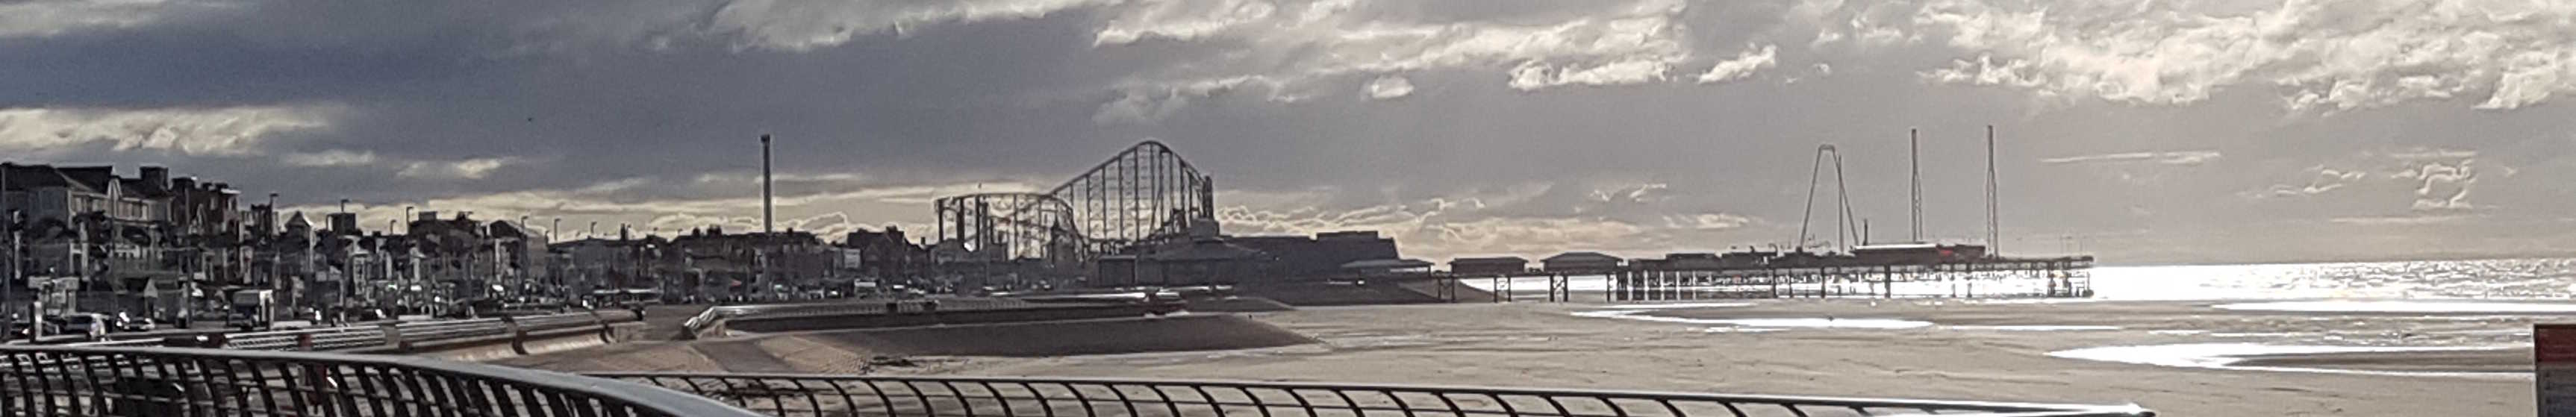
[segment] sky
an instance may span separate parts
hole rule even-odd
[[[1378,229],[1418,259],[1596,250],[1626,256],[1833,243],[1834,167],[1817,170],[1818,145],[1835,145],[1848,201],[1875,243],[1911,241],[1908,129],[1921,135],[1922,240],[1973,244],[1986,239],[1984,130],[1995,129],[2001,252],[2030,255],[2092,253],[2107,263],[2209,263],[2559,255],[2576,240],[2576,48],[2576,3],[2552,1],[1415,0],[483,1],[328,2],[248,0],[0,0],[0,158],[27,163],[161,165],[307,211],[336,211],[344,198],[376,228],[408,207],[561,227],[563,239],[616,230],[758,229],[759,134],[776,136],[780,225],[827,233],[895,226],[927,235],[932,199],[969,192],[1046,190],[1140,140],[1162,140],[1216,180],[1220,221],[1232,235]],[[1814,216],[1806,215],[1811,179],[1823,185]]]

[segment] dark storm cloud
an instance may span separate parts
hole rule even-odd
[[[1928,238],[1966,241],[1982,235],[1983,126],[1999,125],[2007,234],[2042,243],[2090,238],[2090,249],[2157,261],[2247,253],[2249,258],[2366,257],[2371,242],[2409,237],[2510,249],[2461,237],[2523,228],[2569,210],[2576,160],[2567,109],[2549,104],[2576,84],[2563,42],[2569,10],[2510,11],[2401,1],[2216,5],[2079,2],[2049,6],[1950,0],[1894,2],[1205,1],[1013,0],[818,2],[708,0],[691,2],[13,2],[1,20],[0,147],[44,161],[160,163],[314,206],[353,197],[370,216],[393,216],[405,205],[677,228],[747,221],[759,134],[777,135],[786,214],[810,229],[923,222],[929,197],[981,190],[1045,189],[1140,139],[1161,139],[1219,180],[1230,227],[1265,234],[1376,227],[1400,236],[1414,254],[1519,253],[1602,247],[1627,254],[1792,242],[1818,144],[1839,144],[1854,205],[1886,241],[1905,228],[1905,129],[1923,129]],[[2298,229],[2312,247],[2234,242],[2234,230]],[[2399,13],[2440,19],[2334,19]],[[2514,242],[2574,241],[2563,235],[2518,237]]]

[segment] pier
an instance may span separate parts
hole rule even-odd
[[[1833,263],[1695,268],[1624,268],[1596,271],[1536,272],[1479,276],[1435,275],[1439,288],[1452,288],[1479,280],[1486,283],[1494,302],[1509,302],[1532,290],[1542,291],[1547,302],[1570,302],[1595,291],[1602,301],[1659,301],[1682,300],[1817,298],[2081,298],[2093,296],[2090,273],[2094,259],[2088,256],[2037,258],[1974,258],[1925,263],[1887,264]],[[1455,291],[1439,291],[1453,301],[1477,301],[1458,299]]]

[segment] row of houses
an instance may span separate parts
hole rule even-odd
[[[54,314],[73,312],[124,312],[151,317],[176,318],[194,311],[223,311],[226,294],[243,290],[273,290],[287,312],[378,307],[403,312],[440,313],[477,303],[565,301],[593,292],[647,289],[673,294],[789,297],[853,287],[854,282],[915,282],[941,275],[936,245],[913,241],[901,229],[856,230],[830,243],[809,232],[730,233],[713,226],[673,236],[640,236],[622,230],[617,237],[561,242],[520,222],[476,219],[468,212],[416,211],[368,232],[357,214],[284,212],[275,206],[276,193],[257,204],[232,184],[171,175],[168,169],[149,165],[124,174],[109,166],[64,166],[0,163],[0,213],[16,213],[0,221],[0,296],[0,315],[25,313],[33,307]]]
[[[881,230],[860,229],[848,232],[838,242],[826,242],[813,233],[802,231],[731,233],[719,226],[692,229],[671,237],[652,235],[637,237],[629,230],[621,230],[615,238],[592,238],[556,243],[551,247],[559,263],[556,273],[573,294],[622,289],[648,289],[678,297],[786,299],[849,291],[878,283],[911,283],[936,274],[931,247],[908,239],[904,231],[891,226]]]
[[[182,318],[195,311],[222,311],[227,293],[243,290],[273,290],[286,311],[347,307],[449,306],[515,292],[548,279],[545,240],[517,222],[472,220],[466,212],[442,219],[437,212],[421,212],[396,234],[361,231],[355,213],[334,213],[316,217],[278,210],[273,193],[264,204],[246,204],[244,193],[229,183],[172,175],[166,167],[146,166],[122,176],[111,166],[64,166],[0,163],[0,228],[0,278],[0,312],[22,315],[39,308],[50,314],[73,312],[120,312],[147,317]]]

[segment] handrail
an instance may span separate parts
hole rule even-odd
[[[635,381],[698,394],[776,416],[898,415],[902,416],[1035,417],[1162,417],[1284,414],[1309,417],[1434,416],[1575,417],[1654,417],[1780,415],[1816,416],[1937,414],[1946,416],[2025,417],[2150,417],[2154,412],[2134,405],[2094,405],[1696,393],[1589,389],[1551,389],[1345,383],[1316,383],[1149,379],[760,374],[644,373],[594,373],[590,376]]]
[[[509,335],[513,333],[513,320],[519,330],[540,331],[598,326],[605,318],[591,312],[570,313],[508,319],[493,318],[391,323],[400,336],[400,340],[390,340],[382,324],[224,334],[223,348],[249,350],[317,350],[326,351],[467,338]],[[88,347],[139,347],[160,346],[166,343],[158,338],[80,343],[69,345]],[[633,320],[631,313],[613,311],[598,314],[627,314],[621,320]]]
[[[161,415],[352,416],[428,415],[533,416],[753,416],[757,414],[702,397],[653,386],[561,373],[434,360],[420,357],[172,348],[113,348],[57,346],[0,346],[0,397],[0,409],[11,415]]]
[[[1037,302],[1020,298],[988,297],[929,298],[921,299],[870,299],[824,302],[710,306],[681,324],[685,333],[691,337],[703,334],[717,322],[727,320],[776,319],[837,316],[923,314],[945,312],[964,312],[1078,307],[1077,304],[1106,305],[1159,303],[1150,296],[1140,295],[1132,299],[1099,298],[1058,300],[1054,302]],[[1158,302],[1167,304],[1178,300],[1166,299]]]

